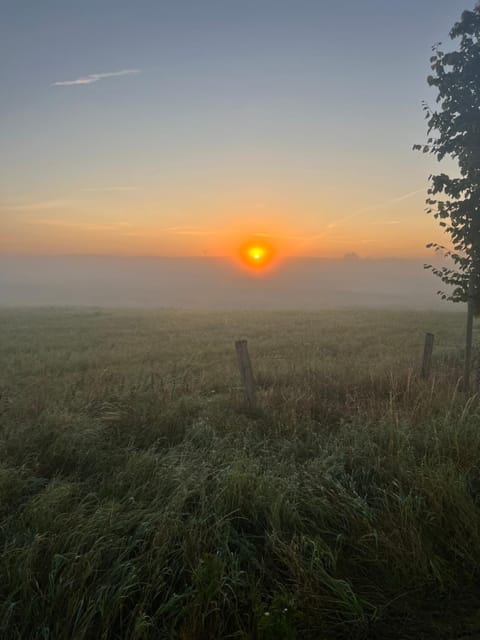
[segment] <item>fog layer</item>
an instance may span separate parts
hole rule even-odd
[[[417,260],[329,259],[289,259],[269,272],[253,275],[240,269],[226,258],[126,258],[89,256],[45,257],[0,256],[0,306],[43,305],[79,305],[117,307],[164,307],[216,309],[314,309],[359,306],[380,307],[439,308],[448,309],[453,307],[441,301],[436,293],[440,283],[431,273],[423,269],[423,263]]]

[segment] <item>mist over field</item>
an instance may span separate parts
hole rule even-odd
[[[456,307],[441,301],[435,292],[438,284],[430,272],[425,271],[420,260],[398,259],[360,259],[353,257],[340,259],[294,258],[286,260],[269,273],[254,274],[241,270],[227,258],[194,258],[75,256],[48,257],[2,256],[0,260],[0,305],[88,305],[114,307],[146,307],[214,309],[315,309],[356,306],[425,309],[451,309]]]

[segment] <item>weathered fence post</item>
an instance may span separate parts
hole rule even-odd
[[[245,395],[249,408],[253,409],[256,405],[256,397],[255,384],[251,362],[248,350],[247,340],[237,340],[235,343],[238,365],[245,393]]]
[[[421,373],[421,378],[427,379],[430,375],[432,359],[434,340],[434,334],[430,333],[425,333],[425,339],[423,357]]]

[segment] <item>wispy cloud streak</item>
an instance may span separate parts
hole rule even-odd
[[[337,219],[328,224],[325,229],[317,234],[305,237],[305,242],[300,246],[303,246],[317,240],[323,239],[328,235],[330,231],[344,223],[364,214],[382,209],[387,206],[395,204],[411,198],[425,191],[425,188],[421,188],[404,194],[384,202],[369,206],[364,207],[357,210],[346,216]],[[389,220],[377,222],[374,224],[383,224],[390,225],[399,224],[400,222],[396,220]]]
[[[413,197],[418,194],[426,190],[422,188],[407,193],[384,202],[378,204],[365,207],[358,210],[349,215],[332,222],[326,228],[331,229],[335,227],[339,224],[350,220],[358,216],[372,211],[376,211],[383,208],[403,201]]]
[[[121,221],[110,224],[100,224],[93,222],[80,222],[69,220],[54,218],[47,218],[45,219],[33,219],[29,221],[30,224],[35,225],[41,225],[88,231],[119,231],[131,227],[130,223]]]
[[[223,232],[220,230],[210,230],[193,227],[186,227],[181,226],[177,227],[168,227],[163,230],[177,235],[205,236],[208,235],[215,235]]]
[[[85,192],[113,192],[120,191],[118,192],[131,191],[136,191],[138,187],[134,186],[113,186],[109,187],[99,187],[83,188],[82,191]]]
[[[4,205],[0,205],[0,211],[13,212],[19,212],[40,211],[59,208],[64,208],[70,206],[72,202],[65,200],[51,200],[47,201],[41,201],[28,203]]]
[[[106,78],[122,76],[141,73],[141,69],[122,69],[122,70],[111,72],[89,74],[85,76],[82,76],[73,80],[66,80],[53,82],[50,86],[62,86],[85,85],[95,83],[101,80]]]

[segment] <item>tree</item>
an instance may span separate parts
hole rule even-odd
[[[465,11],[450,32],[451,40],[460,39],[457,50],[445,53],[439,43],[433,47],[433,54],[430,60],[432,73],[428,78],[428,84],[437,89],[438,110],[432,110],[425,102],[423,106],[428,122],[428,139],[426,145],[415,145],[414,148],[433,155],[440,161],[448,157],[456,161],[458,172],[453,178],[445,173],[430,176],[427,202],[427,213],[432,214],[450,237],[451,249],[433,242],[427,245],[444,254],[454,265],[437,268],[431,265],[425,265],[450,288],[449,292],[439,291],[443,299],[468,303],[464,385],[469,388],[472,343],[473,315],[480,315],[480,3],[471,11]]]

